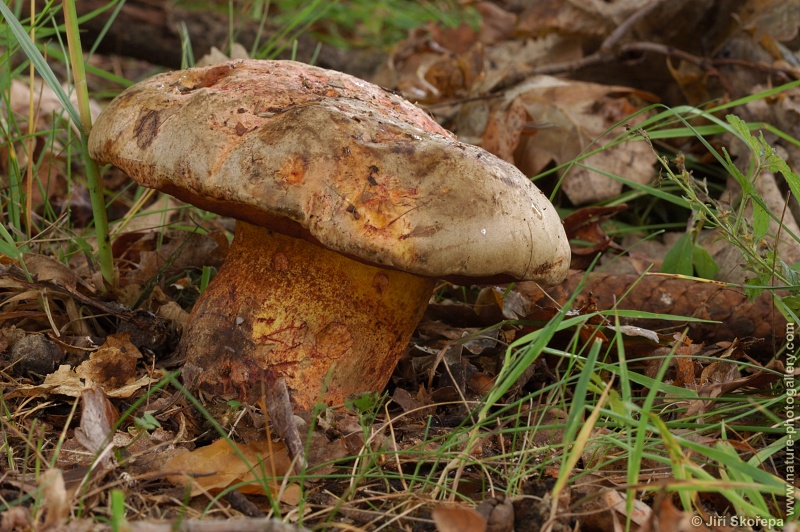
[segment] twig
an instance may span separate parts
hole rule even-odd
[[[619,25],[603,42],[600,47],[599,52],[602,55],[611,53],[613,48],[628,31],[637,23],[649,14],[665,0],[652,0],[651,2],[643,6],[632,14]]]

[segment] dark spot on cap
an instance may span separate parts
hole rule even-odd
[[[160,122],[160,115],[158,111],[152,110],[142,110],[139,115],[134,126],[134,135],[137,145],[141,149],[146,149],[153,141],[157,135]]]
[[[347,212],[353,215],[354,219],[358,220],[359,218],[360,220],[360,216],[356,210],[355,206],[351,204],[346,209]]]
[[[377,185],[377,180],[373,177],[380,172],[380,168],[379,167],[375,165],[371,165],[368,169],[369,170],[368,177],[367,176],[368,181],[372,186]]]

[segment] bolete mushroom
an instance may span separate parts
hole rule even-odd
[[[297,407],[308,409],[321,399],[329,404],[341,403],[348,394],[383,389],[425,309],[437,278],[476,284],[528,279],[555,284],[566,275],[571,254],[559,217],[547,198],[515,167],[477,147],[460,142],[417,107],[390,92],[351,76],[295,62],[245,60],[157,75],[126,90],[108,105],[96,122],[89,140],[90,155],[101,163],[112,163],[144,186],[158,189],[202,208],[237,219],[234,239],[225,263],[196,304],[186,324],[178,350],[185,359],[183,378],[206,390],[252,400],[262,396],[262,382],[285,378]]]

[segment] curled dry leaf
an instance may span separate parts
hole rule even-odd
[[[598,38],[607,35],[629,14],[639,6],[643,5],[647,0],[599,2],[595,1],[573,2],[563,2],[559,0],[545,0],[530,3],[519,16],[516,28],[516,34],[531,37],[536,37],[552,33],[579,38]]]
[[[220,439],[208,446],[175,456],[165,466],[168,481],[181,486],[189,485],[193,496],[206,491],[218,492],[235,485],[239,492],[253,494],[265,494],[263,484],[267,486],[272,496],[280,496],[281,501],[288,504],[295,504],[299,501],[300,489],[293,483],[281,492],[282,479],[290,471],[291,463],[286,447],[282,443],[261,441],[242,444]]]
[[[481,14],[481,24],[478,39],[485,44],[491,44],[513,38],[517,19],[516,15],[503,9],[494,3],[486,1],[481,1],[476,4],[476,10]]]
[[[699,398],[691,401],[683,417],[692,418],[704,413],[713,406],[714,402],[713,398],[739,390],[758,389],[766,389],[773,383],[780,380],[785,371],[783,363],[779,360],[772,360],[762,369],[757,370],[753,374],[742,377],[735,362],[725,359],[711,362],[701,373],[698,392]],[[728,350],[738,349],[739,342],[735,341]]]
[[[96,351],[90,354],[90,358],[78,366],[75,371],[78,376],[112,390],[117,389],[136,380],[137,376],[136,367],[137,362],[142,356],[138,349],[130,341],[130,336],[126,334],[115,334],[108,337],[103,345]]]
[[[103,469],[111,465],[112,458],[110,452],[113,448],[111,437],[114,426],[119,418],[119,414],[99,386],[95,385],[83,391],[81,395],[82,411],[80,426],[75,431],[75,439],[94,455],[100,455],[99,464]]]
[[[479,143],[486,150],[509,162],[514,163],[514,152],[517,148],[522,137],[525,133],[528,121],[528,114],[525,106],[520,98],[516,98],[509,102],[496,102],[491,105],[488,120]]]
[[[682,511],[674,506],[671,496],[662,493],[657,497],[657,501],[648,521],[642,529],[643,532],[666,530],[677,532],[710,532],[712,529],[706,526],[703,519],[697,519],[697,515]],[[720,528],[714,527],[713,530],[721,532],[732,530],[731,528],[725,527]]]
[[[127,334],[116,334],[108,337],[101,348],[90,354],[90,358],[74,369],[67,365],[62,365],[54,372],[46,376],[43,384],[37,386],[29,385],[20,385],[10,392],[9,397],[26,396],[33,397],[48,394],[57,394],[75,397],[81,396],[84,391],[91,388],[96,384],[102,387],[108,397],[124,398],[129,397],[141,388],[154,383],[155,379],[147,375],[139,376],[136,370],[137,362],[141,355],[137,348],[131,343]]]
[[[746,8],[742,11],[743,16],[744,28],[752,34],[758,41],[766,38],[775,39],[782,42],[790,41],[797,36],[800,25],[800,11],[798,11],[796,2],[787,2],[783,0],[749,0],[746,4]]]
[[[48,127],[52,121],[52,117],[66,114],[60,101],[53,90],[39,78],[35,78],[33,92],[34,105],[38,111],[41,123],[36,128]],[[18,79],[13,79],[11,85],[9,104],[11,111],[20,116],[27,116],[29,108],[31,95],[29,86]],[[89,107],[93,122],[101,111],[100,107],[94,100],[90,100]],[[64,87],[65,91],[70,94],[73,105],[77,105],[77,97],[76,92],[68,87]],[[77,126],[73,126],[77,134],[78,132]]]
[[[581,517],[580,521],[581,529],[592,530],[625,530],[625,522],[630,521],[630,531],[635,532],[642,532],[642,527],[646,525],[652,513],[651,508],[641,500],[635,500],[632,510],[628,513],[625,497],[619,492],[623,489],[603,475],[591,473],[577,481],[573,488],[572,499],[574,503],[570,506],[570,510],[579,513]]]
[[[121,272],[124,282],[144,284],[160,273],[165,276],[170,276],[187,269],[208,266],[219,267],[223,262],[229,247],[226,237],[220,231],[207,234],[194,233],[183,231],[170,231],[162,234],[151,230],[148,231],[127,232],[117,237],[112,244],[112,250],[115,258],[127,265]],[[164,206],[159,204],[159,216]]]

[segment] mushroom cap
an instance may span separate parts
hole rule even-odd
[[[89,139],[89,154],[101,164],[112,163],[143,186],[158,189],[199,207],[309,241],[369,264],[461,282],[496,282],[532,279],[550,285],[561,281],[568,271],[570,252],[561,221],[548,199],[515,167],[480,148],[460,142],[419,108],[386,90],[352,76],[291,61],[244,60],[157,75],[127,89],[107,106],[95,123]]]

